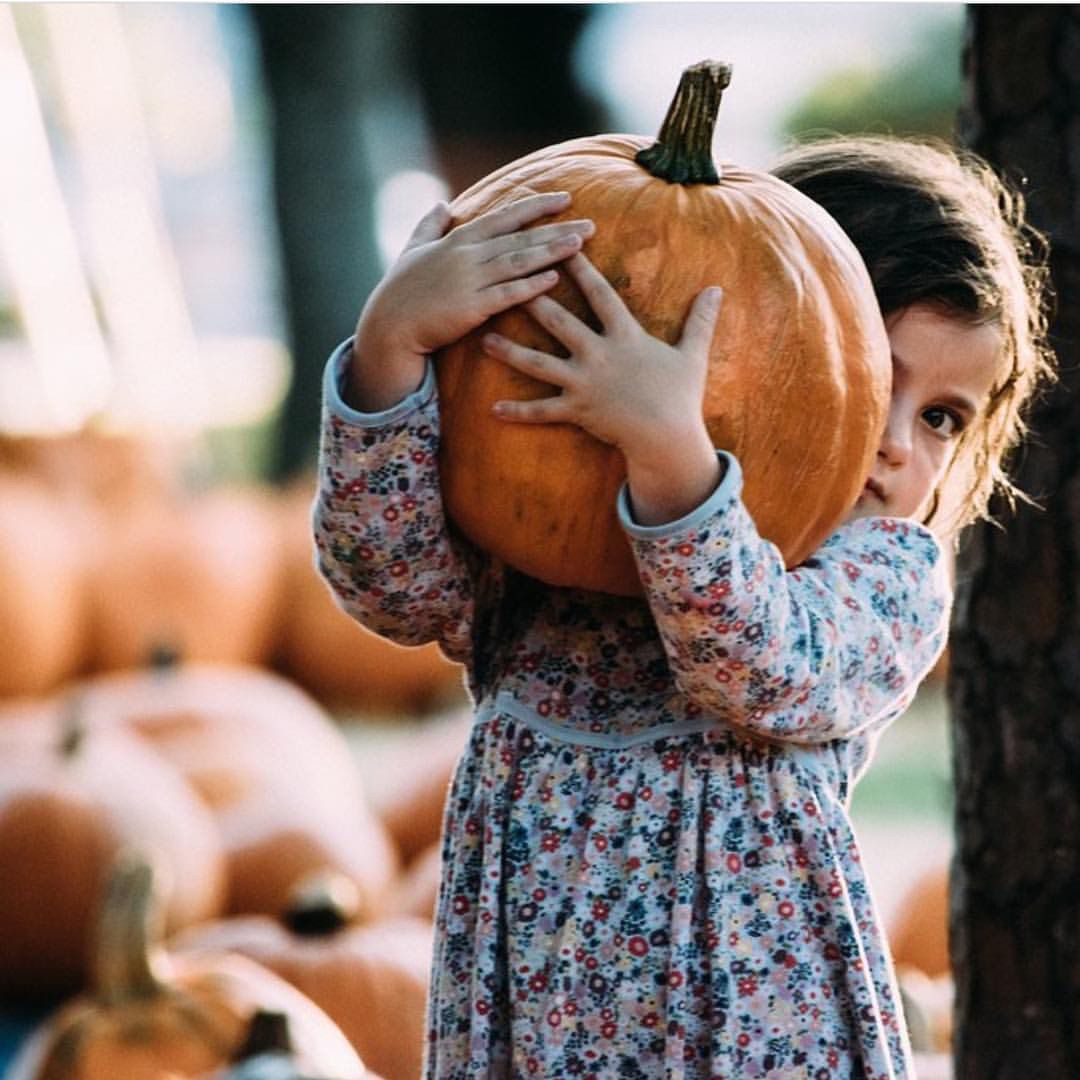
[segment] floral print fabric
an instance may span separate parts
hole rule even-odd
[[[905,707],[944,644],[949,598],[939,547],[929,532],[910,522],[871,518],[843,527],[799,571],[786,572],[775,548],[760,538],[739,498],[740,473],[733,458],[714,496],[684,520],[653,529],[634,525],[624,490],[618,508],[638,559],[646,600],[543,587],[471,549],[446,524],[437,488],[438,412],[432,371],[415,394],[384,414],[356,414],[341,401],[337,382],[348,342],[328,364],[319,491],[313,518],[320,567],[343,608],[374,630],[407,644],[439,639],[448,655],[465,663],[478,716],[448,795],[430,1006],[426,1077],[894,1078],[909,1075],[909,1056],[897,991],[845,804],[879,734]]]

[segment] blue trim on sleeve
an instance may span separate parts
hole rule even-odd
[[[324,369],[323,390],[324,402],[331,413],[351,425],[364,428],[377,428],[396,421],[429,403],[435,397],[436,385],[432,360],[428,357],[423,379],[417,389],[389,408],[378,412],[361,412],[350,407],[343,399],[343,383],[353,341],[351,337],[334,349]]]
[[[716,456],[727,464],[724,477],[709,497],[695,509],[680,519],[654,526],[646,526],[635,523],[631,515],[628,489],[628,485],[625,481],[618,492],[617,511],[621,525],[631,538],[642,540],[664,539],[702,524],[723,510],[742,493],[742,471],[737,459],[726,451],[718,450]]]

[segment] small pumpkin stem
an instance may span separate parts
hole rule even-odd
[[[181,665],[182,655],[178,644],[168,639],[162,639],[153,643],[147,654],[146,665],[157,677],[164,678],[174,675]]]
[[[94,971],[95,994],[104,1004],[119,1004],[137,998],[155,997],[165,991],[157,970],[162,916],[155,883],[155,869],[149,858],[138,852],[127,851],[120,854],[109,875],[99,919]]]
[[[289,1020],[286,1014],[259,1008],[251,1018],[245,1040],[233,1058],[234,1062],[239,1063],[264,1054],[274,1054],[289,1055],[295,1052],[289,1028]]]
[[[86,725],[84,721],[82,701],[79,696],[73,694],[65,700],[60,717],[60,736],[57,748],[61,757],[68,761],[78,756],[86,740]]]
[[[721,175],[712,158],[713,135],[723,90],[729,85],[732,69],[730,64],[716,61],[703,61],[685,69],[655,144],[636,153],[635,161],[657,178],[685,185],[718,183]]]
[[[355,882],[343,875],[330,871],[317,871],[300,880],[292,891],[283,919],[287,927],[298,935],[308,937],[328,936],[342,929],[357,918],[360,906],[360,897]]]

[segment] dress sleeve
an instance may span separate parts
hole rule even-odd
[[[348,340],[331,355],[324,374],[318,489],[312,513],[316,565],[343,610],[371,630],[403,645],[417,645],[437,640],[451,659],[464,662],[469,652],[473,602],[471,552],[448,531],[439,490],[437,466],[439,431],[436,382],[430,360],[420,387],[389,410],[363,414],[349,407],[341,396],[341,381],[352,343]]]
[[[914,522],[890,518],[861,518],[841,527],[809,560],[789,572],[776,546],[761,537],[740,497],[743,478],[737,460],[723,453],[728,466],[723,480],[707,501],[681,520],[653,527],[634,524],[625,485],[619,495],[619,515],[632,543],[645,590],[678,687],[697,707],[766,738],[809,744],[853,736],[905,706],[945,645],[951,590],[942,550],[932,532]]]

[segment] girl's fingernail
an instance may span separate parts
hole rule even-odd
[[[486,349],[496,349],[502,340],[500,336],[494,333],[487,333],[482,337],[481,344]]]
[[[508,411],[505,403],[500,401],[493,404],[491,410],[494,415],[498,416],[502,416],[506,415]]]

